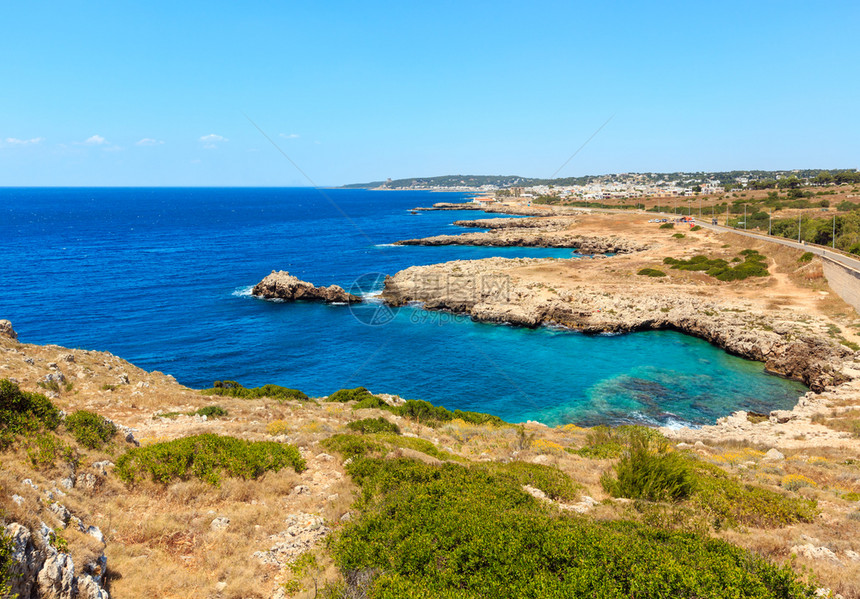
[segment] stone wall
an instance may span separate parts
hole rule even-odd
[[[829,285],[834,292],[860,314],[860,271],[854,269],[833,260],[826,256],[822,256],[823,273]]]

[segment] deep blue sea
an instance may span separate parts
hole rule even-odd
[[[762,365],[731,356],[702,341],[673,332],[648,332],[616,336],[588,336],[551,328],[533,330],[471,322],[465,318],[408,307],[389,313],[376,302],[356,307],[264,302],[248,296],[248,289],[275,268],[316,284],[338,284],[349,289],[358,278],[364,291],[378,289],[382,277],[412,265],[495,256],[579,258],[569,250],[531,248],[405,247],[386,245],[401,239],[464,231],[452,225],[453,220],[486,217],[483,212],[409,212],[411,207],[465,199],[459,194],[351,190],[204,188],[26,189],[0,188],[0,318],[10,319],[23,342],[111,351],[145,369],[165,371],[191,387],[207,387],[216,379],[234,379],[249,387],[269,382],[294,387],[319,397],[340,388],[360,386],[456,408],[490,412],[510,421],[538,420],[552,425],[570,422],[585,424],[631,422],[704,424],[739,408],[757,411],[792,407],[805,387],[764,374]]]

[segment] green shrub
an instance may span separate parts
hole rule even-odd
[[[287,444],[263,441],[248,441],[226,436],[211,434],[202,434],[133,449],[119,458],[116,463],[116,471],[121,480],[130,485],[150,477],[155,482],[166,484],[178,480],[186,480],[193,477],[218,486],[222,475],[253,480],[268,471],[278,471],[287,466],[292,466],[297,473],[305,470],[305,462],[296,448]]]
[[[47,469],[53,467],[58,459],[70,464],[76,465],[79,460],[77,452],[71,447],[66,444],[55,434],[49,431],[45,431],[37,435],[29,437],[25,442],[26,450],[29,459],[34,468],[41,469]]]
[[[430,426],[455,419],[460,419],[466,422],[477,425],[491,424],[496,426],[507,424],[500,418],[493,415],[477,412],[458,410],[451,411],[441,406],[435,406],[428,402],[420,400],[408,400],[402,405],[391,410],[401,416],[419,421]]]
[[[78,443],[90,449],[98,449],[113,438],[118,429],[114,423],[97,414],[84,410],[79,410],[66,417],[64,423],[66,428],[72,435]]]
[[[557,467],[545,465],[528,463],[520,461],[512,461],[508,463],[488,463],[475,467],[483,469],[505,483],[514,487],[520,487],[527,485],[540,489],[551,499],[564,502],[573,501],[579,497],[583,487],[576,483],[566,474]]]
[[[420,452],[443,461],[453,460],[456,461],[462,461],[463,459],[456,455],[439,449],[429,440],[413,437],[389,435],[376,435],[375,438],[385,442],[396,447],[405,448]]]
[[[724,541],[697,534],[657,529],[630,522],[604,522],[566,516],[521,490],[519,482],[487,471],[486,467],[466,467],[452,464],[430,465],[407,459],[388,460],[357,458],[346,468],[363,493],[357,504],[364,511],[334,538],[330,547],[338,567],[345,575],[345,585],[370,584],[369,595],[377,598],[428,597],[475,598],[492,597],[593,597],[597,598],[648,597],[696,598],[707,597],[762,598],[812,598],[815,589],[803,584],[787,565],[780,567]],[[368,574],[357,584],[358,572]]]
[[[815,502],[803,499],[788,497],[774,491],[741,482],[716,466],[697,461],[691,461],[695,479],[695,496],[693,502],[708,514],[716,528],[741,525],[762,528],[779,527],[802,522],[812,522],[818,512]]]
[[[658,269],[647,268],[643,268],[637,272],[637,275],[653,277],[665,277],[666,273]]]
[[[632,436],[644,437],[652,444],[662,444],[667,442],[664,436],[657,429],[632,425],[624,425],[613,428],[602,425],[590,428],[586,436],[586,443],[582,448],[570,451],[583,457],[595,459],[619,458]]]
[[[216,405],[212,405],[210,406],[206,406],[197,410],[193,413],[194,415],[205,416],[209,419],[214,418],[225,417],[228,415],[228,411],[220,406]]]
[[[698,255],[686,260],[681,260],[669,257],[664,258],[663,262],[675,269],[689,271],[701,271],[722,281],[742,280],[751,277],[770,276],[766,264],[766,257],[755,250],[748,249],[740,252],[743,260],[732,266],[725,259],[711,259],[703,255]]]
[[[614,467],[615,477],[605,473],[600,482],[611,496],[654,501],[689,499],[691,505],[706,516],[716,529],[741,525],[761,527],[778,527],[800,522],[811,522],[817,513],[815,502],[790,497],[756,486],[744,484],[718,467],[701,461],[686,454],[670,450],[664,437],[657,431],[632,426],[626,432],[619,433],[605,427],[595,427],[589,435],[593,434],[592,447],[608,451],[623,447],[622,457]]]
[[[611,496],[654,501],[673,500],[677,501],[689,497],[694,491],[694,479],[688,461],[677,453],[667,451],[667,447],[650,443],[645,436],[634,436],[630,439],[628,447],[614,467],[615,477],[605,474],[601,479],[602,486]]]
[[[353,389],[341,389],[328,396],[327,401],[332,402],[347,402],[352,401],[361,402],[371,397],[375,397],[364,387],[358,387]]]
[[[249,388],[245,388],[239,383],[235,381],[214,381],[213,388],[202,390],[201,393],[205,395],[216,395],[233,397],[247,399],[256,399],[265,397],[282,401],[290,400],[305,401],[309,399],[307,395],[301,391],[272,384],[267,384],[259,387]]]
[[[701,230],[703,228],[699,225],[694,225],[690,230],[694,232],[697,231]]]
[[[798,260],[798,262],[802,263],[809,262],[813,259],[814,255],[812,252],[806,252],[802,254]]]
[[[400,434],[400,430],[398,426],[382,417],[372,418],[363,419],[351,422],[346,426],[350,429],[364,434],[371,433],[389,433]]]
[[[673,229],[674,227],[674,223],[664,223],[659,226],[660,229]]]
[[[0,384],[0,449],[9,446],[17,435],[33,433],[42,430],[55,430],[58,426],[61,419],[59,410],[44,395],[20,391],[19,387],[7,379],[1,379]]]
[[[686,237],[686,235],[682,233],[676,233],[672,235],[672,237],[678,239],[682,239]]]
[[[0,596],[5,597],[9,596],[11,589],[11,584],[15,569],[18,564],[14,556],[14,547],[11,538],[2,530],[0,530]]]
[[[339,434],[324,439],[320,442],[325,448],[340,454],[345,459],[372,454],[376,454],[380,455],[384,454],[386,448],[383,444],[364,436],[348,434]]]

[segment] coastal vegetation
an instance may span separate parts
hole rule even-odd
[[[223,476],[254,479],[269,471],[277,471],[289,465],[298,473],[305,469],[305,462],[296,448],[288,444],[265,441],[250,441],[207,433],[154,444],[133,449],[122,455],[116,462],[116,472],[120,479],[130,485],[149,479],[157,483],[166,484],[174,481],[195,478],[217,486]]]
[[[666,273],[662,270],[651,268],[643,268],[638,271],[637,274],[642,276],[655,277],[665,277]]]
[[[372,433],[387,433],[400,434],[400,430],[398,426],[382,417],[368,418],[351,422],[346,426],[351,430],[365,434]]]
[[[65,418],[64,425],[78,443],[89,449],[99,449],[116,435],[118,429],[114,423],[99,415],[85,410],[78,410]]]
[[[798,522],[811,522],[818,513],[815,502],[800,498],[789,497],[761,487],[742,483],[718,467],[701,461],[687,453],[674,450],[664,437],[657,433],[634,428],[614,437],[613,447],[624,444],[623,454],[610,472],[605,473],[601,479],[602,486],[612,496],[653,502],[689,500],[688,507],[716,530],[743,525],[764,528],[780,527]]]
[[[710,259],[704,255],[698,255],[686,260],[668,257],[664,258],[664,264],[668,265],[673,269],[689,271],[703,271],[707,274],[721,281],[732,281],[743,280],[749,277],[761,277],[770,275],[766,264],[767,258],[756,250],[748,249],[739,253],[742,258],[735,258],[732,264],[722,258]]]
[[[43,430],[52,431],[58,427],[61,421],[61,412],[44,395],[20,390],[18,386],[7,379],[1,379],[0,384],[0,448],[4,448],[10,445],[17,436],[27,434],[31,435]]]
[[[372,394],[365,387],[359,387],[352,389],[342,389],[332,393],[326,400],[330,402],[356,402],[352,409],[363,409],[376,408],[388,411],[394,414],[432,426],[437,426],[442,423],[457,419],[474,424],[490,424],[501,425],[506,424],[501,418],[488,414],[470,411],[456,410],[452,411],[440,406],[436,406],[426,401],[420,400],[408,400],[399,405],[390,405],[381,398]]]
[[[173,411],[156,413],[152,418],[167,418],[172,419],[181,415],[190,416],[204,416],[208,418],[219,418],[228,416],[228,411],[222,407],[217,405],[210,405],[192,411],[182,412]]]
[[[433,465],[403,458],[354,457],[346,470],[361,490],[359,518],[345,527],[332,543],[332,554],[345,579],[326,590],[333,597],[350,597],[362,592],[375,597],[587,597],[685,597],[722,596],[767,598],[812,597],[815,590],[805,584],[786,566],[779,566],[727,543],[700,534],[663,530],[632,522],[603,522],[566,516],[522,490],[521,484],[531,484],[551,497],[570,497],[571,486],[557,487],[557,473],[550,476],[554,484],[545,485],[545,469],[495,464],[493,469],[449,464]],[[369,573],[361,578],[349,574],[358,572]]]
[[[265,397],[281,400],[295,400],[304,401],[309,399],[307,395],[301,391],[272,384],[267,384],[259,387],[249,388],[245,388],[239,382],[229,380],[221,381],[215,380],[212,388],[200,391],[205,395],[217,395],[247,399],[255,399]]]

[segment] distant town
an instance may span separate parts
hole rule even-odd
[[[554,179],[538,179],[515,176],[493,176],[453,175],[436,177],[390,180],[344,186],[350,188],[363,188],[387,190],[426,190],[472,192],[494,197],[553,198],[571,201],[596,201],[641,198],[659,198],[722,194],[736,189],[789,189],[814,185],[853,184],[860,183],[860,173],[855,169],[806,169],[808,170],[651,173],[627,173]]]

